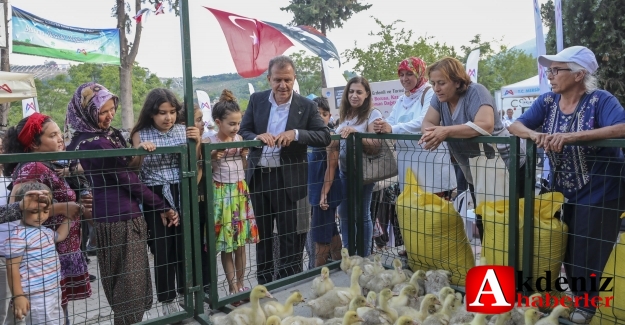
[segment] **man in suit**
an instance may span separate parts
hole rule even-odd
[[[252,94],[238,133],[246,140],[261,140],[266,146],[250,149],[246,179],[250,188],[252,202],[259,231],[260,241],[257,245],[257,277],[259,285],[273,281],[274,261],[278,264],[278,279],[302,272],[302,257],[303,237],[297,233],[297,201],[304,198],[307,193],[307,146],[322,147],[328,146],[331,140],[329,131],[317,112],[317,106],[310,100],[294,92],[293,87],[296,75],[293,61],[288,56],[277,56],[270,61],[267,77],[271,87],[269,90]],[[280,245],[279,256],[273,257],[273,220],[276,221]]]

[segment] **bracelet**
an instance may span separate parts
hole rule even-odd
[[[11,298],[11,302],[12,301],[15,299],[19,297],[23,297],[27,298],[26,294],[19,294],[21,295],[16,295]]]

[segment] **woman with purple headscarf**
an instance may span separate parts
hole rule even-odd
[[[108,158],[81,158],[80,162],[93,188],[93,216],[97,238],[97,255],[103,289],[114,314],[114,324],[129,324],[142,321],[143,314],[151,308],[153,297],[152,284],[147,254],[147,227],[139,203],[145,200],[154,203],[154,208],[161,212],[161,218],[171,224],[178,225],[178,216],[169,206],[142,183],[129,165],[132,157],[110,157]],[[68,106],[65,130],[72,138],[67,150],[101,150],[129,148],[120,131],[110,126],[118,106],[118,97],[109,92],[105,87],[95,83],[87,83],[78,87]]]

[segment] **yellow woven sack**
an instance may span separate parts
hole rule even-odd
[[[607,297],[614,296],[610,303],[610,306],[602,306],[598,308],[590,324],[593,325],[613,325],[625,323],[625,233],[620,235],[619,243],[614,248],[602,273],[602,277],[613,277],[612,283],[613,287],[613,292],[600,292],[601,301],[605,303]]]
[[[564,196],[557,192],[550,192],[535,197],[534,214],[533,277],[534,281],[538,277],[544,277],[546,271],[551,271],[552,288],[554,288],[556,278],[559,277],[566,247],[568,226],[553,216],[561,209],[564,202]],[[508,265],[508,259],[509,223],[508,218],[509,200],[500,200],[495,202],[484,202],[476,207],[476,214],[482,215],[484,227],[484,241],[482,245],[482,253],[488,264],[499,265]],[[519,250],[517,262],[517,269],[522,271],[524,215],[524,199],[519,199]]]
[[[398,197],[396,206],[398,215],[398,219],[408,256],[408,264],[412,270],[426,270],[443,269],[451,272],[451,283],[461,286],[465,286],[465,278],[469,269],[475,265],[475,260],[464,227],[463,220],[454,208],[452,203],[442,199],[434,194],[425,192],[419,187],[415,175],[409,167],[406,174],[405,179],[406,185],[403,192]]]

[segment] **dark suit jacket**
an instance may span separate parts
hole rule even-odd
[[[293,92],[293,95],[285,130],[298,129],[298,141],[294,141],[287,147],[281,148],[280,157],[285,188],[287,195],[293,202],[305,197],[307,193],[308,170],[307,165],[307,146],[320,147],[328,146],[331,140],[329,130],[319,115],[316,104],[312,101]],[[247,109],[243,117],[239,132],[244,140],[253,140],[257,135],[266,133],[271,109],[269,98],[271,90],[257,92],[251,95]],[[251,148],[248,159],[248,169],[246,173],[246,179],[249,184],[254,174],[254,170],[261,158],[263,147]]]

